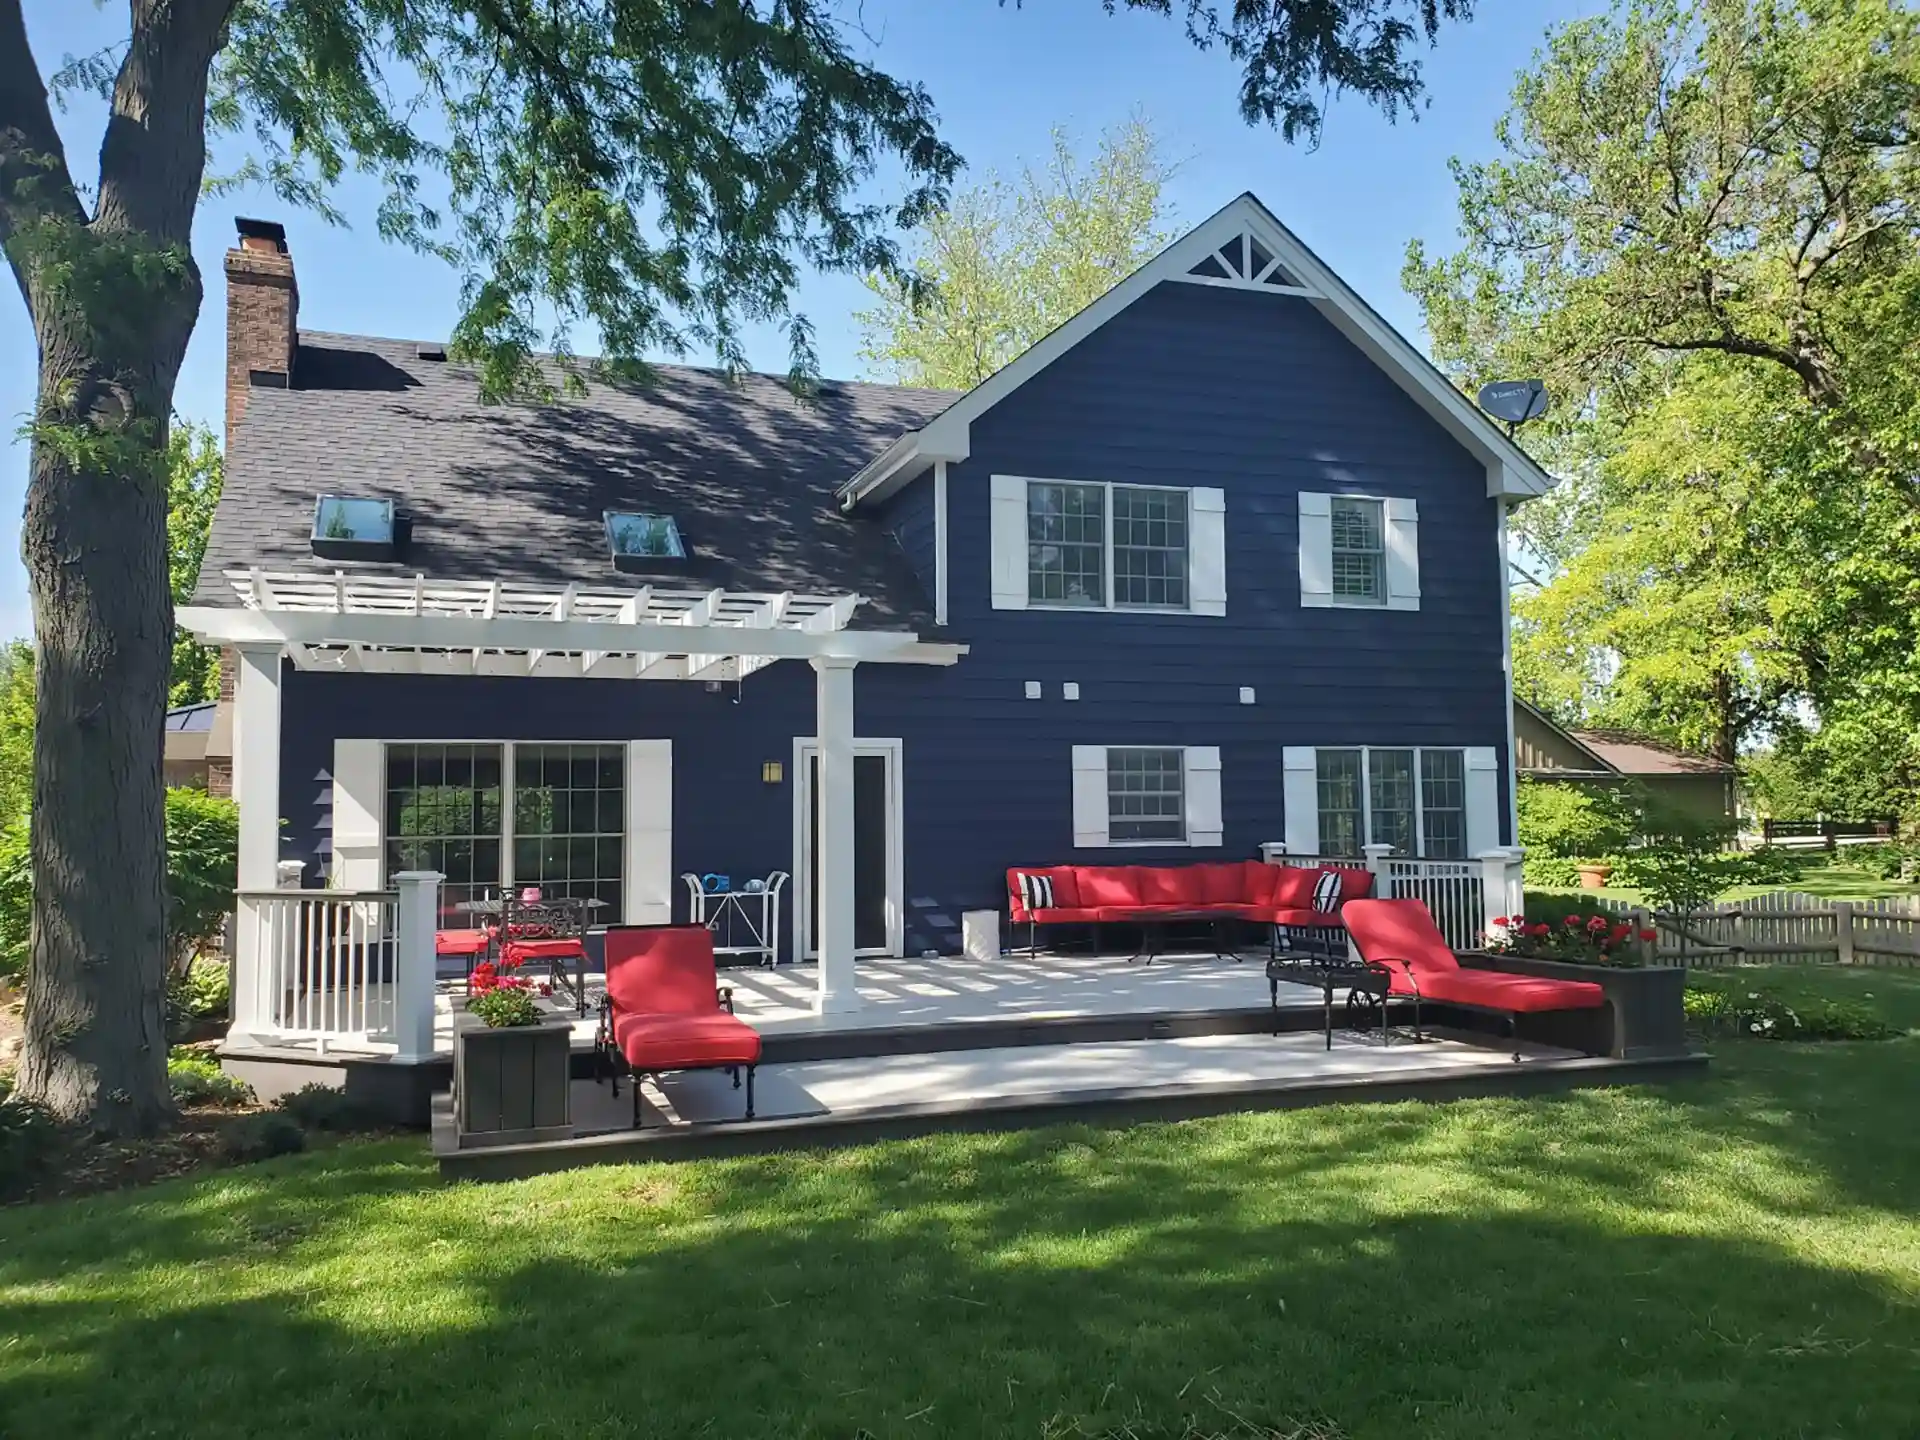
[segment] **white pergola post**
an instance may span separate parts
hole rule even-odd
[[[854,810],[854,659],[821,656],[810,661],[817,675],[818,823],[814,860],[818,879],[816,927],[819,954],[816,1008],[822,1014],[860,1009],[855,970]]]
[[[237,884],[242,891],[278,888],[281,646],[275,644],[237,646],[239,667],[236,675],[232,785],[239,809]],[[263,985],[262,924],[244,901],[237,907],[232,1008],[236,1031],[243,1035],[260,1032],[270,1025]]]

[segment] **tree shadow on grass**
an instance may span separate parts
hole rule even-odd
[[[184,1186],[142,1205],[96,1206],[63,1242],[0,1229],[0,1433],[25,1436],[752,1435],[978,1436],[1229,1433],[1233,1415],[1268,1424],[1320,1418],[1351,1437],[1899,1435],[1908,1432],[1920,1395],[1914,1240],[1885,1215],[1860,1219],[1861,1244],[1899,1253],[1854,1253],[1754,1223],[1714,1230],[1712,1142],[1743,1148],[1755,1173],[1773,1155],[1791,1186],[1816,1157],[1775,1142],[1764,1070],[1717,1103],[1708,1087],[1469,1106],[1338,1109],[1117,1131],[1072,1127],[678,1167],[647,1166],[441,1191],[395,1147],[288,1166],[267,1183]],[[1642,1102],[1672,1108],[1693,1133],[1695,1200],[1668,1213],[1666,1160],[1601,1159],[1581,1129]],[[51,1260],[91,1241],[93,1271],[64,1283]]]

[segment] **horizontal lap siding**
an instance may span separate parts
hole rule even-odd
[[[1496,517],[1482,468],[1303,301],[1171,284],[1158,289],[972,425],[972,458],[950,467],[950,627],[927,637],[968,643],[971,652],[951,668],[863,665],[854,679],[858,735],[904,740],[906,950],[957,951],[960,911],[1001,905],[1007,866],[1054,861],[1126,863],[1249,855],[1284,834],[1281,749],[1291,744],[1505,745]],[[288,675],[284,709],[283,787],[290,855],[311,861],[325,853],[333,739],[670,739],[674,742],[674,868],[745,876],[791,868],[793,776],[777,787],[761,782],[762,761],[791,762],[793,736],[814,733],[814,674],[803,662],[781,662],[716,695],[696,683]],[[997,473],[1223,488],[1227,501],[1228,613],[1225,618],[991,610],[987,476]],[[1221,849],[1073,849],[1070,748],[1076,744],[1214,745],[1221,749],[1224,834]],[[1304,489],[1410,496],[1419,502],[1422,607],[1417,613],[1301,608],[1298,585],[1298,493]],[[932,477],[925,475],[874,518],[895,535],[932,593]],[[1023,699],[1027,680],[1044,682],[1044,700]],[[1238,704],[1240,686],[1256,688],[1257,705]],[[1064,681],[1080,685],[1079,701],[1060,699]]]

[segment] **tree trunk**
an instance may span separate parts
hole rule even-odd
[[[19,1092],[65,1118],[111,1133],[148,1133],[172,1117],[164,1024],[166,911],[164,794],[161,763],[173,623],[167,564],[165,442],[173,385],[199,299],[198,276],[190,268],[162,295],[148,294],[140,344],[119,365],[99,353],[99,339],[118,327],[43,315],[39,407],[21,544],[33,601],[37,654],[35,777],[32,827],[33,924]]]

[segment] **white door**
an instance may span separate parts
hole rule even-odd
[[[904,899],[902,829],[901,740],[854,740],[854,796],[855,954],[875,956],[901,956],[904,948]],[[818,744],[813,738],[796,738],[794,768],[794,952],[810,959],[818,955],[815,929],[817,868],[814,861],[818,830],[817,796]]]

